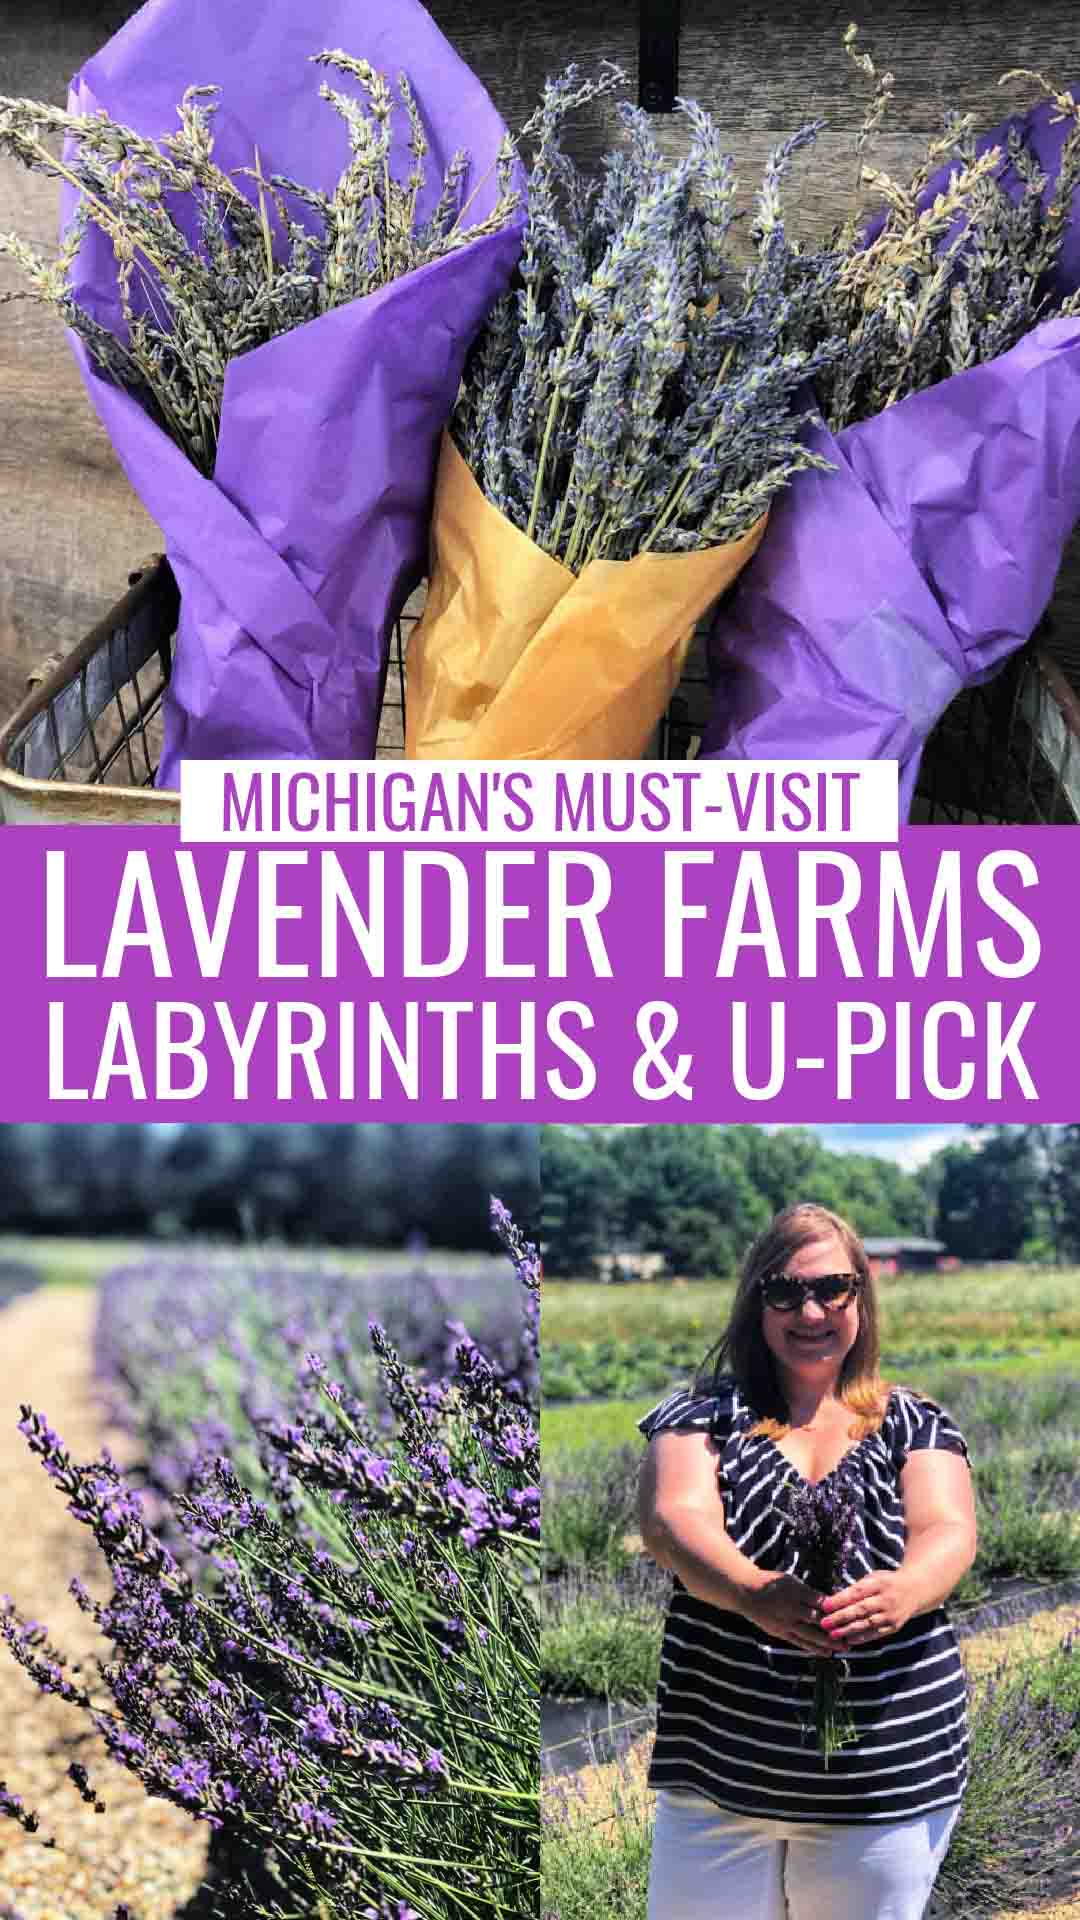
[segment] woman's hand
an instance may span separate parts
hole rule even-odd
[[[738,1610],[771,1638],[783,1640],[814,1656],[828,1656],[838,1651],[833,1642],[817,1623],[820,1610],[825,1602],[821,1594],[793,1575],[775,1575],[746,1595]]]
[[[836,1650],[875,1644],[900,1630],[913,1616],[941,1605],[973,1561],[976,1543],[975,1513],[970,1471],[963,1456],[939,1448],[913,1452],[902,1469],[901,1479],[906,1535],[905,1555],[899,1569],[871,1573],[823,1602],[820,1621],[834,1638]]]
[[[909,1577],[901,1570],[874,1572],[824,1600],[821,1607],[821,1625],[833,1642],[834,1650],[871,1644],[900,1630],[918,1609],[918,1596]]]

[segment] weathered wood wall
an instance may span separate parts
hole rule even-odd
[[[129,567],[158,544],[157,532],[132,494],[84,395],[62,335],[49,315],[25,301],[0,307],[0,709],[9,712],[34,661],[79,637],[124,587]],[[828,226],[846,207],[854,176],[851,136],[860,121],[864,95],[840,44],[851,5],[802,8],[788,0],[683,0],[680,88],[721,115],[749,195],[769,147],[811,117],[826,116],[830,126],[798,173],[798,222],[807,235]],[[898,77],[890,130],[878,147],[882,163],[903,169],[950,105],[972,110],[989,126],[1023,95],[996,86],[1003,69],[1030,65],[1067,80],[1080,79],[1080,15],[1073,0],[1010,0],[867,0],[857,9],[865,46]],[[638,8],[627,0],[431,0],[436,19],[482,78],[512,126],[526,119],[546,74],[573,57],[589,70],[607,57],[635,75]],[[0,91],[64,101],[69,76],[136,9],[125,0],[4,0],[0,21]],[[55,189],[5,162],[0,168],[0,226],[47,244],[55,228]],[[1055,646],[1080,686],[1080,544],[1074,542],[1054,598]],[[574,144],[580,158],[596,157],[609,140],[613,117],[603,104],[576,128]],[[676,116],[657,121],[665,144],[676,152],[682,135]],[[0,261],[0,291],[18,284],[11,267]]]

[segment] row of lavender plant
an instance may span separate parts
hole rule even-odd
[[[105,1600],[73,1588],[114,1649],[92,1682],[69,1668],[43,1628],[7,1605],[0,1626],[12,1652],[42,1688],[80,1705],[118,1763],[215,1830],[214,1856],[223,1870],[214,1915],[287,1920],[507,1920],[536,1906],[538,1748],[535,1586],[538,1551],[538,1257],[496,1201],[492,1224],[514,1267],[523,1302],[513,1337],[500,1302],[489,1353],[455,1321],[438,1350],[445,1370],[406,1364],[383,1324],[369,1326],[378,1392],[357,1362],[356,1290],[267,1275],[239,1314],[210,1274],[171,1321],[121,1320],[136,1296],[162,1304],[154,1275],[112,1283],[101,1320],[100,1353],[137,1434],[172,1450],[150,1469],[155,1501],[106,1452],[89,1467],[73,1461],[41,1412],[24,1407],[21,1428],[78,1519],[91,1528],[109,1564],[114,1590]],[[190,1424],[194,1381],[210,1395],[201,1425]],[[33,1830],[37,1818],[10,1796],[3,1809]],[[414,1326],[429,1355],[435,1311]]]
[[[386,1403],[368,1329],[373,1318],[413,1366],[437,1374],[453,1363],[454,1350],[466,1328],[503,1371],[512,1376],[521,1363],[519,1310],[499,1259],[453,1260],[417,1254],[413,1265],[319,1263],[263,1253],[253,1257],[162,1258],[112,1270],[101,1283],[95,1330],[95,1372],[112,1424],[132,1434],[139,1453],[141,1482],[165,1498],[182,1488],[195,1456],[208,1450],[228,1452],[254,1476],[262,1475],[252,1427],[266,1417],[287,1418],[295,1401],[297,1374],[306,1353],[317,1349],[350,1391],[386,1417]]]
[[[1049,1914],[1068,1910],[1045,1901],[1066,1895],[1075,1862],[1075,1808],[1080,1787],[1080,1646],[1071,1632],[1047,1655],[1014,1660],[1004,1657],[974,1688],[971,1715],[972,1778],[928,1912],[932,1920],[974,1920],[1035,1909]],[[629,1753],[606,1767],[602,1787],[586,1790],[580,1776],[562,1773],[546,1781],[543,1802],[544,1853],[542,1912],[545,1920],[646,1920],[652,1817],[639,1754]]]

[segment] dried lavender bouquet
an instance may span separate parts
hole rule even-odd
[[[976,140],[970,120],[952,117],[909,181],[900,183],[862,163],[893,88],[848,34],[848,51],[875,85],[858,141],[859,177],[885,205],[870,219],[860,197],[834,241],[840,270],[823,288],[820,324],[825,337],[843,336],[852,351],[823,370],[814,383],[823,419],[806,430],[813,449],[835,466],[827,481],[806,469],[779,498],[757,561],[713,616],[707,644],[714,703],[701,748],[704,757],[897,761],[902,820],[913,804],[924,742],[958,692],[988,679],[1033,633],[1050,600],[1066,543],[1080,513],[1080,105],[1060,88],[1018,121]]]
[[[852,62],[873,82],[873,93],[856,144],[859,181],[850,215],[832,241],[840,255],[840,270],[822,289],[821,327],[828,336],[844,336],[856,351],[831,363],[818,379],[817,393],[832,431],[869,417],[910,394],[1008,352],[1041,320],[1080,312],[1080,294],[1063,288],[1054,276],[1070,229],[1080,176],[1080,105],[1071,93],[1035,73],[1014,69],[1001,81],[1033,80],[1048,98],[1051,120],[1065,125],[1052,181],[1027,126],[1007,124],[990,144],[977,138],[972,116],[950,112],[909,181],[899,181],[862,160],[883,120],[894,88],[893,74],[878,71],[870,54],[859,50],[854,25],[844,38]],[[868,206],[877,201],[878,213],[867,225]]]
[[[275,172],[264,179],[257,147],[250,167],[225,171],[215,159],[214,127],[221,87],[189,86],[178,107],[179,131],[155,142],[104,114],[79,114],[34,101],[0,96],[0,152],[65,183],[79,195],[57,258],[48,262],[16,234],[0,233],[0,247],[26,274],[27,295],[54,309],[85,343],[102,375],[130,389],[202,472],[214,473],[227,367],[238,356],[505,226],[520,202],[508,134],[498,157],[499,196],[492,212],[472,226],[464,225],[468,154],[459,148],[445,169],[437,205],[421,222],[418,201],[427,184],[429,141],[407,74],[397,75],[397,104],[388,80],[365,59],[327,49],[311,59],[359,82],[359,92],[346,93],[324,81],[317,91],[346,124],[350,158],[332,194]],[[79,302],[72,276],[88,226],[102,233],[114,254],[124,327],[122,335],[106,328]],[[404,180],[396,177],[392,141],[395,111],[406,118],[412,167]],[[237,173],[255,181],[258,205],[241,190]],[[47,143],[63,140],[62,156]]]
[[[817,130],[811,125],[773,152],[766,169],[743,258],[736,251],[735,171],[711,116],[691,100],[678,103],[689,133],[686,157],[668,165],[645,113],[624,102],[617,107],[623,138],[606,156],[599,179],[587,179],[559,144],[567,113],[620,83],[617,69],[592,82],[572,68],[548,83],[525,136],[534,140],[523,253],[512,288],[494,307],[470,355],[437,483],[432,541],[434,565],[427,610],[410,643],[406,752],[417,757],[633,758],[640,756],[675,686],[694,625],[755,551],[772,498],[800,471],[829,465],[805,441],[809,387],[842,348],[819,324],[825,288],[839,264],[827,250],[801,252],[788,238],[780,208],[780,182]]]
[[[859,1488],[856,1479],[842,1468],[816,1483],[790,1477],[784,1484],[779,1504],[794,1533],[798,1551],[800,1576],[825,1596],[840,1590],[853,1578],[851,1560],[859,1518]],[[814,1660],[813,1734],[827,1767],[830,1756],[859,1737],[843,1694],[849,1662],[840,1654]]]
[[[796,154],[814,139],[818,124],[809,125],[771,153],[757,198],[748,268],[734,253],[736,176],[713,118],[693,100],[676,103],[689,131],[688,153],[674,165],[666,163],[647,114],[623,100],[616,108],[625,139],[605,156],[600,180],[587,180],[559,144],[566,114],[622,78],[617,70],[599,83],[580,82],[572,67],[545,86],[541,105],[525,132],[535,134],[524,248],[515,286],[493,310],[470,356],[451,433],[486,495],[529,538],[576,573],[597,558],[626,559],[639,552],[687,552],[738,538],[759,520],[777,489],[815,458],[801,440],[806,382],[824,377],[841,350],[821,321],[839,265],[827,249],[804,253],[787,237],[779,190]]]
[[[520,172],[503,122],[486,92],[417,0],[304,0],[231,0],[227,8],[192,8],[187,0],[159,0],[140,9],[74,79],[66,112],[13,100],[0,101],[0,150],[59,178],[68,227],[57,263],[44,263],[9,240],[30,273],[31,291],[60,310],[88,393],[138,497],[162,530],[182,601],[157,784],[176,788],[185,758],[365,758],[374,754],[392,622],[424,570],[435,462],[471,338],[511,275],[521,246]],[[178,128],[161,135],[182,95]]]

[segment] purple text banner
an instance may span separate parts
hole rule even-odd
[[[505,845],[184,846],[174,830],[104,827],[0,835],[3,888],[13,907],[3,1005],[3,1120],[571,1120],[583,1122],[886,1119],[1068,1120],[1077,1114],[1076,963],[1071,923],[1080,843],[1073,829],[912,829],[895,846]]]

